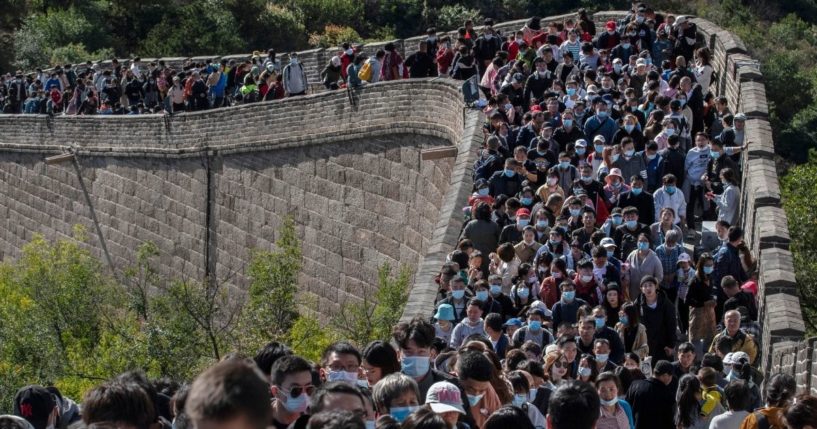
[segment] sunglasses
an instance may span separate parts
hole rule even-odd
[[[567,366],[567,362],[557,361],[555,362],[554,362],[553,366],[557,367],[555,368],[560,368],[560,369]]]
[[[292,398],[296,398],[300,396],[305,392],[308,396],[312,396],[315,390],[315,386],[311,385],[305,386],[294,386],[288,391],[282,388],[280,390],[286,394],[291,396]]]

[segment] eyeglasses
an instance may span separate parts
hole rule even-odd
[[[567,362],[557,361],[552,365],[555,366],[557,368],[562,368],[567,366]]]
[[[280,390],[293,398],[301,396],[305,391],[308,396],[312,396],[315,390],[315,386],[311,385],[304,386],[294,386],[288,391],[282,388]]]
[[[334,366],[329,366],[329,370],[337,372],[341,371],[352,372],[357,372],[359,368],[359,366],[355,365],[350,365],[345,367],[341,365],[332,365]]]

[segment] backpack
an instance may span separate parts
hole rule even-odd
[[[366,61],[361,68],[358,73],[358,77],[361,81],[365,81],[369,82],[371,80],[373,71],[372,68],[370,61]]]

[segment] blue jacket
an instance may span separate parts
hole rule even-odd
[[[612,142],[615,134],[618,128],[615,121],[608,116],[602,121],[596,114],[586,120],[583,131],[586,137],[587,141],[592,141],[596,135],[602,135],[607,142]]]

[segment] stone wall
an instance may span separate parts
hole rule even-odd
[[[135,251],[142,242],[152,241],[161,249],[159,272],[168,277],[197,279],[211,273],[243,289],[248,281],[244,273],[252,248],[272,249],[281,220],[290,214],[295,219],[304,248],[302,283],[318,299],[318,310],[336,308],[341,302],[374,291],[380,263],[417,268],[441,231],[437,229],[455,214],[454,204],[446,203],[462,194],[458,170],[481,142],[480,112],[465,110],[457,84],[449,81],[428,79],[375,84],[351,93],[343,91],[175,116],[149,115],[138,116],[56,117],[33,115],[0,116],[0,227],[0,258],[15,258],[36,232],[52,239],[71,235],[74,224],[85,225],[93,253],[105,261],[102,243],[95,231],[98,223],[108,252],[118,272],[135,261]],[[451,146],[458,147],[460,156],[422,161],[422,149]],[[45,157],[69,151],[75,152],[80,174],[71,162],[46,166]]]
[[[759,307],[759,321],[763,329],[762,368],[767,374],[786,372],[797,376],[799,388],[804,391],[817,388],[811,380],[817,373],[813,365],[813,340],[795,343],[803,339],[805,328],[799,301],[792,257],[789,247],[790,239],[786,216],[781,204],[780,184],[774,159],[774,144],[768,117],[769,109],[759,62],[749,56],[746,47],[738,37],[703,19],[695,19],[699,32],[699,41],[712,50],[717,79],[713,79],[712,90],[727,97],[733,110],[744,112],[747,116],[745,140],[750,142],[748,150],[742,155],[743,173],[740,219],[746,233],[746,241],[758,259]]]

